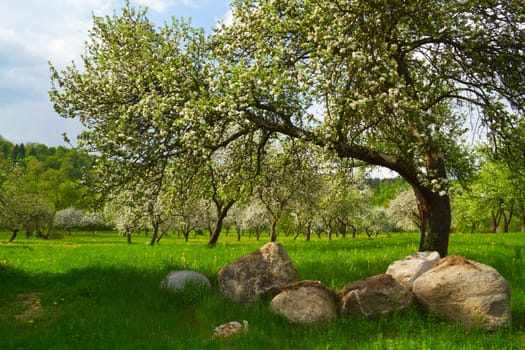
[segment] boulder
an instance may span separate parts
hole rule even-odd
[[[201,273],[189,270],[179,270],[170,272],[167,276],[161,283],[161,288],[165,288],[175,292],[181,291],[188,287],[192,287],[211,288],[211,284],[208,278]]]
[[[420,303],[430,311],[446,321],[459,324],[468,329],[477,328],[492,330],[508,325],[511,321],[510,300],[511,293],[509,283],[492,267],[456,255],[452,255],[442,259],[430,270],[414,281],[413,286],[413,291]]]
[[[436,251],[428,251],[424,252],[416,252],[406,257],[402,260],[398,260],[391,263],[388,267],[386,273],[390,275],[401,284],[410,290],[412,289],[412,284],[419,276],[433,267],[433,265],[439,261],[440,257],[439,253]]]
[[[258,250],[235,261],[226,266],[219,271],[218,276],[219,287],[221,294],[225,297],[241,303],[250,303],[262,297],[272,297],[278,292],[280,288],[288,284],[299,280],[299,275],[287,253],[284,247],[278,243],[272,242],[265,245]]]
[[[274,297],[270,304],[272,311],[285,317],[289,320],[296,323],[309,324],[323,323],[329,321],[337,316],[339,307],[339,300],[337,294],[329,288],[325,286],[318,281],[312,281],[306,280],[287,285],[281,289],[281,292]]]
[[[354,282],[345,288],[339,293],[342,303],[341,308],[344,315],[355,317],[365,316],[367,318],[374,318],[379,316],[391,314],[398,311],[404,311],[412,306],[415,298],[409,290],[398,282],[390,274],[382,274]]]

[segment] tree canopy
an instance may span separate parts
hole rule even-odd
[[[502,144],[524,145],[512,128],[523,125],[525,54],[523,49],[525,5],[520,1],[400,1],[238,0],[232,2],[233,20],[231,25],[221,24],[209,38],[184,21],[174,20],[157,29],[147,18],[145,10],[137,10],[127,5],[120,16],[95,17],[81,67],[72,65],[60,71],[51,66],[53,84],[50,94],[56,110],[61,116],[79,119],[87,129],[79,138],[81,147],[96,154],[99,160],[98,167],[108,184],[117,185],[132,179],[132,174],[160,183],[170,163],[206,157],[237,140],[256,135],[257,143],[250,150],[260,155],[267,141],[281,134],[318,146],[324,153],[388,168],[397,172],[412,186],[418,203],[421,233],[420,250],[438,250],[443,257],[447,254],[451,221],[450,178],[460,179],[468,174],[471,164],[463,141],[468,118],[478,118],[485,129]]]

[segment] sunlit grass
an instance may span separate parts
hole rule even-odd
[[[244,237],[238,243],[233,235],[221,237],[216,247],[210,248],[206,245],[207,237],[198,236],[187,243],[173,235],[161,240],[159,246],[147,246],[148,236],[134,236],[132,245],[126,244],[125,239],[112,233],[98,233],[79,232],[56,239],[17,238],[13,243],[7,243],[8,233],[0,234],[0,349],[304,349],[525,349],[525,282],[523,278],[525,263],[525,234],[471,235],[455,235],[451,237],[450,252],[493,266],[510,282],[513,290],[512,300],[513,324],[512,328],[491,333],[464,330],[437,320],[416,308],[408,313],[371,321],[340,318],[324,326],[307,327],[289,324],[286,320],[271,313],[265,303],[258,303],[249,307],[237,305],[221,298],[217,285],[217,273],[220,267],[258,248],[268,241]],[[318,280],[337,291],[353,281],[384,272],[391,261],[400,259],[418,249],[418,234],[391,234],[370,239],[365,236],[331,240],[313,238],[311,242],[279,236],[279,241],[284,245],[303,279]],[[168,272],[177,269],[192,269],[207,275],[214,285],[210,292],[197,291],[188,295],[175,295],[160,289],[159,284]],[[233,320],[249,320],[249,332],[233,339],[219,340],[213,337],[214,326]],[[34,295],[35,299],[29,302],[36,311],[17,318],[27,308],[21,301],[29,295]]]

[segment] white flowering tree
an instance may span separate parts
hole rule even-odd
[[[71,235],[72,230],[80,228],[84,222],[85,213],[81,210],[73,207],[68,207],[70,208],[63,209],[56,212],[53,221],[54,227],[62,229]]]
[[[265,133],[250,133],[237,137],[226,146],[216,149],[210,156],[206,165],[207,171],[204,176],[208,179],[206,187],[208,188],[206,197],[214,204],[215,220],[210,236],[209,245],[214,245],[218,240],[223,224],[224,219],[226,218],[230,209],[235,203],[246,198],[251,194],[253,187],[253,183],[258,176],[260,171],[259,163],[260,165],[261,150],[267,141],[267,137]]]
[[[294,202],[304,197],[304,193],[311,189],[309,183],[312,178],[313,169],[313,165],[308,158],[308,154],[303,147],[296,145],[293,139],[281,139],[272,143],[267,147],[267,151],[261,162],[261,175],[257,181],[255,189],[255,193],[258,199],[265,207],[269,217],[270,227],[269,226],[270,239],[273,243],[277,238],[276,226],[285,212],[292,210]]]
[[[29,188],[24,177],[24,170],[21,166],[8,161],[0,160],[0,229],[4,229],[11,232],[11,236],[9,242],[13,241],[22,229],[26,232],[27,237],[31,236],[35,230],[38,237],[45,237],[43,230],[49,229],[52,225],[53,213],[52,209],[43,196],[36,193]]]
[[[80,67],[74,64],[61,70],[51,65],[52,82],[51,99],[58,113],[67,118],[78,118],[85,128],[78,138],[79,147],[93,153],[96,163],[90,181],[93,191],[104,201],[112,198],[125,206],[127,215],[114,218],[118,220],[128,218],[120,229],[127,233],[129,223],[139,224],[135,217],[149,214],[156,223],[165,219],[158,215],[167,200],[158,196],[163,193],[172,193],[169,188],[172,164],[185,163],[187,159],[201,159],[205,152],[193,145],[209,134],[195,126],[196,122],[192,120],[195,110],[194,101],[198,101],[207,79],[203,31],[192,29],[187,22],[174,20],[159,28],[146,18],[146,11],[133,9],[128,4],[119,16],[93,17],[94,23]],[[190,176],[186,171],[183,176]]]
[[[269,227],[270,223],[267,211],[263,203],[255,198],[252,198],[247,205],[245,205],[242,211],[240,224],[242,229],[248,232],[251,237],[252,232],[259,239],[260,235],[263,231]]]
[[[525,62],[523,48],[524,6],[522,1],[491,2],[463,1],[407,1],[257,0],[239,0],[233,2],[233,20],[231,25],[224,25],[217,31],[214,39],[217,59],[221,62],[222,73],[215,82],[236,112],[231,114],[232,119],[249,121],[258,127],[311,141],[343,156],[395,170],[413,187],[422,223],[419,250],[438,250],[442,256],[447,255],[451,221],[451,214],[448,178],[461,176],[465,169],[465,151],[461,141],[466,129],[465,117],[478,118],[494,134],[505,138],[519,114],[512,111],[523,111],[523,94]],[[478,108],[479,114],[465,115],[459,111],[466,105]]]
[[[407,190],[401,192],[392,200],[390,202],[386,212],[387,216],[396,227],[405,231],[413,231],[420,228],[421,224],[421,219],[417,205],[417,201],[413,191]]]
[[[320,202],[320,216],[323,223],[324,229],[329,239],[331,239],[333,233],[345,236],[348,231],[352,230],[352,236],[355,237],[359,229],[364,229],[367,224],[364,219],[365,213],[371,210],[370,199],[371,201],[371,191],[364,181],[364,174],[356,169],[352,169],[350,162],[345,161],[334,162],[334,168],[324,174],[323,183],[322,196]]]
[[[237,0],[232,3],[233,20],[231,25],[218,28],[209,44],[202,31],[194,30],[185,22],[175,21],[158,29],[147,19],[145,11],[126,7],[120,16],[97,17],[79,69],[74,64],[61,71],[52,66],[51,98],[58,113],[64,117],[78,118],[87,129],[79,138],[80,146],[99,155],[98,167],[110,183],[121,184],[128,174],[159,180],[165,166],[184,152],[200,157],[204,150],[217,149],[258,130],[268,133],[279,133],[324,147],[326,152],[391,169],[400,174],[413,188],[422,220],[420,250],[438,250],[442,256],[447,255],[451,218],[448,178],[460,176],[466,168],[464,148],[461,139],[465,132],[465,117],[479,117],[483,125],[497,137],[505,139],[512,135],[524,108],[523,90],[525,70],[523,2],[431,1],[412,0],[401,2],[385,0],[369,1],[295,0]],[[465,115],[465,105],[475,107],[480,112]]]

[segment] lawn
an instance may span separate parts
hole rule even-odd
[[[132,245],[126,244],[124,238],[111,233],[74,232],[59,239],[44,240],[33,238],[18,237],[13,243],[7,243],[9,234],[0,232],[0,349],[302,349],[521,349],[525,349],[525,233],[501,234],[451,235],[450,254],[459,254],[494,267],[511,283],[513,323],[512,327],[494,332],[468,331],[440,321],[416,308],[408,313],[382,318],[372,321],[340,318],[323,326],[303,326],[291,324],[284,319],[271,313],[266,303],[262,302],[249,306],[241,306],[220,297],[217,285],[217,272],[219,268],[240,257],[255,250],[268,241],[244,238],[237,243],[234,236],[222,236],[214,249],[206,247],[206,237],[197,237],[186,243],[172,235],[164,238],[154,247],[147,246],[148,237],[134,236]],[[393,234],[370,238],[363,235],[356,238],[314,239],[310,242],[284,237],[279,237],[303,279],[318,280],[337,291],[353,281],[384,272],[391,261],[400,259],[417,250],[418,234]],[[193,269],[210,277],[213,287],[211,291],[193,290],[180,295],[159,289],[159,283],[169,272],[178,269]],[[212,336],[215,326],[233,320],[250,322],[248,332],[230,339],[217,339]]]

